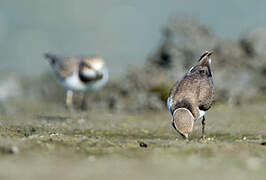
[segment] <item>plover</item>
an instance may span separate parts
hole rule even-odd
[[[103,87],[107,83],[108,79],[108,70],[102,58],[95,56],[73,57],[61,57],[48,53],[44,55],[49,62],[56,75],[57,78],[62,86],[67,90],[66,97],[66,103],[67,107],[72,107],[73,91],[81,91],[86,92],[92,90],[97,90]],[[86,103],[86,95],[83,99],[82,106],[84,110]]]
[[[210,67],[211,61],[210,55],[211,57],[212,52],[205,51],[199,59],[196,65],[191,68],[184,76],[180,81],[175,83],[171,89],[167,101],[167,105],[168,109],[172,116],[172,124],[176,131],[181,134],[184,138],[188,139],[189,135],[192,131],[193,127],[195,121],[202,119],[202,139],[205,135],[205,115],[206,111],[210,108],[214,98],[214,90],[212,72]]]

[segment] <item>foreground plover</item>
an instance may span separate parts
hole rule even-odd
[[[172,116],[172,124],[176,131],[181,134],[184,138],[188,139],[189,135],[192,131],[194,122],[202,118],[202,137],[206,136],[205,135],[205,116],[206,111],[210,108],[213,101],[214,95],[214,90],[212,74],[210,66],[211,62],[211,57],[212,52],[205,51],[200,58],[195,66],[190,69],[185,75],[181,81],[175,83],[171,89],[167,101],[167,105],[168,109]]]
[[[66,103],[67,107],[72,107],[73,91],[81,91],[86,92],[90,90],[97,90],[104,86],[108,80],[108,71],[103,59],[99,57],[95,56],[73,57],[67,57],[63,58],[46,52],[45,57],[47,58],[59,81],[62,86],[67,89],[66,98]],[[86,104],[86,95],[83,99],[82,107],[85,108]]]

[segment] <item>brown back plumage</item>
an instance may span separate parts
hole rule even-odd
[[[200,58],[196,65],[190,69],[188,73],[186,73],[182,80],[178,82],[176,82],[170,91],[169,97],[167,103],[170,112],[171,112],[173,119],[172,123],[174,127],[183,137],[187,138],[193,128],[194,121],[202,117],[199,110],[206,111],[210,108],[213,101],[214,93],[214,89],[213,85],[212,74],[210,66],[211,61],[210,56],[212,53],[206,51]]]
[[[102,59],[96,56],[90,56],[70,57],[61,57],[48,53],[46,53],[45,56],[49,61],[55,72],[60,79],[64,79],[70,76],[75,72],[78,72],[81,77],[81,79],[83,79],[88,82],[91,81],[98,80],[102,78],[102,75],[100,74],[96,78],[92,77],[94,78],[87,77],[85,73],[84,74],[83,69],[90,68],[98,64],[101,66],[103,66],[104,62]]]
[[[213,84],[212,75],[210,67],[210,58],[211,53],[205,52],[201,57],[198,62],[184,77],[180,82],[175,83],[171,90],[169,95],[172,99],[171,110],[173,112],[179,108],[186,108],[191,111],[191,112],[196,119],[199,115],[199,109],[207,111],[211,106],[213,100],[214,92]]]

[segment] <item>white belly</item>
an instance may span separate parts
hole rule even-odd
[[[68,77],[61,81],[59,82],[63,85],[62,86],[69,90],[80,91],[86,91],[88,88],[84,82],[83,84],[82,80],[81,82],[77,73],[72,74],[70,77]]]
[[[99,89],[105,85],[108,80],[108,72],[106,68],[103,73],[103,78],[99,80],[91,82],[85,83],[80,80],[78,73],[75,73],[65,79],[59,82],[63,85],[62,86],[69,90],[78,91],[99,90],[97,89]]]
[[[104,68],[103,73],[103,77],[102,79],[97,81],[91,82],[90,83],[88,86],[89,86],[89,90],[97,90],[103,87],[107,82],[109,77],[108,73],[108,69],[106,68]]]
[[[168,111],[172,114],[173,113],[171,109],[172,107],[172,98],[170,97],[168,97],[167,101],[167,105]]]
[[[206,113],[206,111],[199,110],[200,115],[199,116],[196,120],[200,120]]]

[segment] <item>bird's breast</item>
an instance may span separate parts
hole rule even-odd
[[[86,84],[81,81],[78,74],[76,73],[74,73],[70,76],[69,76],[62,80],[60,80],[60,82],[62,85],[63,86],[67,89],[77,91],[86,91],[88,88]]]

